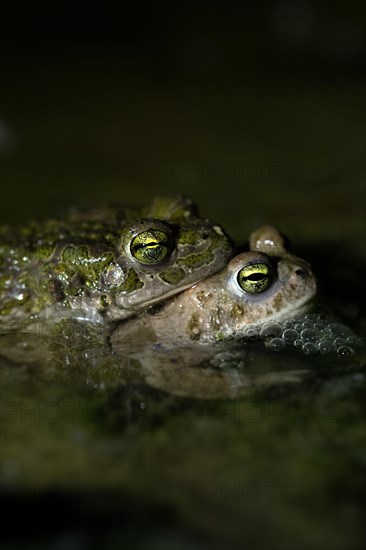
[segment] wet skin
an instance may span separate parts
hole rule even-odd
[[[220,399],[235,398],[273,386],[299,383],[309,374],[309,370],[294,370],[264,371],[260,363],[248,369],[245,342],[251,338],[252,327],[283,323],[293,316],[305,310],[316,292],[316,281],[308,263],[285,251],[282,236],[273,228],[266,226],[253,233],[250,238],[250,251],[239,254],[230,261],[222,271],[204,280],[147,312],[130,320],[120,323],[110,338],[111,346],[117,357],[138,362],[139,370],[150,385],[176,395],[207,399]]]
[[[233,244],[220,226],[198,216],[195,205],[188,199],[180,196],[173,198],[158,198],[142,209],[122,208],[108,208],[72,213],[64,220],[53,219],[40,222],[33,222],[17,228],[5,227],[0,228],[0,311],[2,324],[12,327],[19,322],[35,321],[40,318],[56,322],[64,317],[97,322],[125,319],[146,307],[178,292],[190,286],[223,268],[233,253]]]
[[[282,237],[274,228],[265,225],[250,236],[250,251],[242,253],[233,258],[223,270],[188,289],[174,298],[163,303],[156,315],[147,315],[126,325],[122,324],[119,329],[122,340],[124,330],[133,331],[133,322],[143,324],[149,332],[153,331],[158,341],[172,339],[180,343],[194,341],[204,344],[225,340],[243,333],[250,325],[261,325],[267,322],[286,319],[303,308],[316,294],[316,281],[308,263],[285,250]]]

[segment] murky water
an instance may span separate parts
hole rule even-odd
[[[248,539],[265,544],[267,535],[259,528],[263,520],[283,547],[291,547],[300,534],[307,547],[314,547],[321,542],[325,547],[340,548],[347,543],[357,545],[362,536],[363,518],[360,505],[365,436],[363,417],[364,387],[364,357],[361,340],[353,340],[354,353],[322,352],[320,335],[318,352],[306,353],[287,339],[289,331],[300,327],[298,318],[278,332],[277,327],[264,326],[267,348],[261,340],[224,345],[210,361],[195,349],[183,349],[165,364],[162,351],[143,355],[139,341],[143,361],[112,355],[111,347],[92,346],[93,338],[77,325],[51,345],[47,360],[37,360],[37,353],[45,353],[46,335],[13,335],[1,351],[16,350],[26,352],[3,361],[1,367],[1,486],[11,510],[12,504],[27,506],[30,497],[39,514],[48,518],[50,505],[63,513],[63,530],[52,528],[52,520],[44,538],[45,544],[64,544],[64,530],[70,530],[67,540],[82,548],[95,528],[92,521],[103,522],[113,543],[145,545],[200,545],[203,541],[241,545],[243,525],[247,526]],[[333,323],[334,337],[354,338],[344,326]],[[147,531],[138,532],[139,517]],[[172,515],[167,525],[166,510]],[[283,346],[273,345],[281,338]],[[72,527],[76,516],[77,530]]]
[[[278,548],[359,548],[363,537],[364,521],[361,505],[366,461],[364,410],[364,350],[357,348],[351,356],[305,353],[284,344],[250,342],[243,351],[243,364],[228,359],[219,374],[229,390],[226,399],[199,399],[172,390],[169,369],[160,377],[144,372],[135,360],[109,361],[108,353],[76,347],[78,353],[67,360],[67,344],[62,360],[0,360],[1,488],[6,507],[2,524],[3,537],[15,535],[6,520],[24,511],[24,537],[37,542],[37,547],[84,548],[100,543],[142,548],[199,548],[205,545],[242,547],[243,542],[264,549],[275,539]],[[101,88],[88,81],[89,69],[76,66],[71,82],[62,73],[24,72],[17,88],[33,98],[31,111],[26,103],[14,106],[11,88],[5,90],[10,140],[1,152],[2,220],[9,223],[57,213],[74,204],[139,203],[156,195],[180,191],[196,199],[205,215],[220,222],[239,243],[244,244],[250,231],[264,222],[274,224],[290,237],[294,253],[310,262],[319,279],[321,307],[364,339],[366,335],[364,295],[365,231],[364,198],[363,86],[358,80],[298,80],[295,87],[279,77],[251,78],[256,94],[247,96],[247,80],[228,75],[215,81],[192,75],[185,81],[147,82],[136,70],[127,80],[100,66],[97,73]],[[255,376],[287,372],[281,383],[258,384],[246,395],[235,394],[238,374]],[[208,368],[193,372],[200,384]],[[42,352],[43,338],[31,345]]]

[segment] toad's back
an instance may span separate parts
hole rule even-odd
[[[3,321],[9,324],[43,314],[50,318],[65,316],[78,316],[89,320],[122,319],[147,306],[190,286],[222,268],[232,254],[232,244],[220,226],[197,216],[195,207],[189,199],[178,197],[171,199],[156,199],[149,205],[141,209],[121,208],[108,208],[74,213],[64,220],[53,219],[42,222],[33,222],[17,228],[2,227],[0,231],[0,310]]]

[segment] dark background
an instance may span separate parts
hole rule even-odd
[[[10,222],[61,213],[68,207],[77,204],[142,203],[157,194],[179,191],[195,198],[204,214],[220,221],[235,238],[242,241],[258,223],[275,223],[294,239],[340,241],[362,248],[364,190],[365,112],[363,66],[365,59],[364,2],[281,0],[237,3],[213,2],[206,6],[189,2],[164,2],[130,5],[122,4],[55,7],[46,3],[5,9],[2,18],[0,133],[1,155],[1,217]]]
[[[116,203],[144,203],[158,194],[180,192],[195,198],[203,214],[218,221],[241,244],[251,230],[263,223],[275,224],[289,236],[297,253],[312,262],[322,291],[334,310],[350,324],[366,332],[365,316],[360,305],[364,287],[365,235],[365,4],[361,1],[280,0],[249,2],[161,2],[111,5],[31,3],[27,6],[7,5],[1,9],[0,103],[0,222],[14,223],[61,214],[71,206]],[[213,522],[197,504],[192,504],[189,483],[205,475],[206,459],[212,476],[236,481],[247,463],[249,479],[270,479],[282,470],[286,480],[299,470],[302,483],[326,476],[334,453],[341,452],[325,484],[327,493],[319,519],[312,502],[299,521],[300,532],[307,535],[308,548],[317,548],[318,541],[338,541],[337,530],[332,539],[333,503],[341,523],[340,546],[347,537],[347,528],[361,525],[353,506],[360,496],[360,481],[349,476],[357,459],[358,428],[348,436],[342,423],[353,422],[352,409],[348,395],[339,411],[342,437],[339,444],[337,423],[333,430],[311,425],[302,442],[299,427],[262,430],[270,438],[268,450],[253,426],[247,448],[230,440],[232,425],[220,426],[201,447],[199,429],[196,443],[189,435],[196,411],[189,404],[167,405],[135,442],[134,431],[127,439],[137,474],[145,473],[143,460],[150,456],[144,438],[150,443],[155,464],[150,471],[168,504],[162,507],[153,482],[147,499],[105,495],[54,494],[8,495],[1,529],[4,537],[47,542],[47,537],[66,548],[70,540],[77,548],[110,540],[121,545],[136,540],[145,548],[164,543],[179,548],[223,541],[230,531],[239,548],[243,521],[242,508],[212,504]],[[280,509],[269,531],[270,538],[277,528],[291,549],[297,541],[297,524]],[[274,505],[246,525],[253,544],[267,540],[261,517],[273,518]],[[175,459],[182,461],[179,444],[197,457],[191,466],[187,458],[181,477],[172,473]],[[155,422],[163,424],[166,444],[154,440]],[[278,459],[272,474],[272,451],[287,458],[283,443],[291,449],[288,462]],[[314,456],[314,473],[301,463],[306,453]],[[232,447],[220,448],[220,432]],[[165,479],[174,479],[171,498]],[[360,531],[354,530],[354,545],[361,541]],[[109,453],[105,455],[106,470],[100,476],[108,476]],[[59,446],[69,449],[68,434]],[[160,466],[160,445],[166,450]],[[121,445],[127,445],[121,429]],[[184,520],[178,510],[187,510]],[[100,539],[95,534],[107,529]]]

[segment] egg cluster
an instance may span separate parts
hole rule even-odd
[[[268,322],[260,327],[249,327],[246,332],[246,338],[259,338],[264,339],[266,347],[278,352],[288,347],[293,347],[297,348],[307,355],[318,354],[326,355],[335,353],[339,356],[347,356],[356,352],[362,345],[361,339],[356,336],[350,328],[343,324],[329,320],[318,314],[308,314],[301,316],[297,316],[284,322]]]

